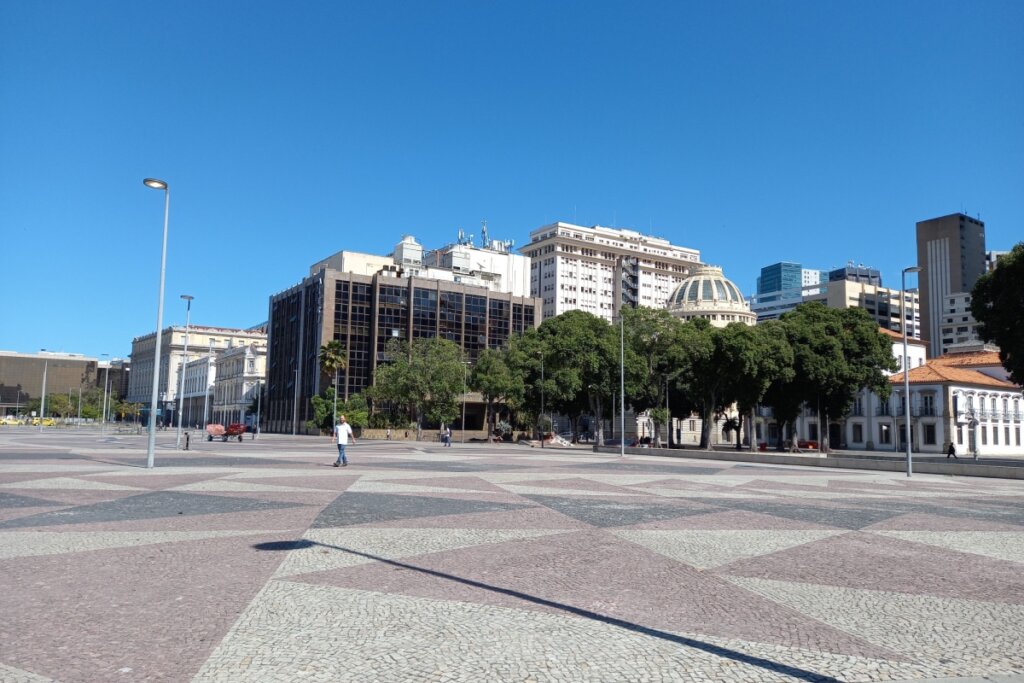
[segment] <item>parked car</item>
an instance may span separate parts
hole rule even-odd
[[[805,449],[816,450],[820,447],[818,441],[814,440],[804,440],[800,439],[797,443],[798,448]]]
[[[606,446],[618,446],[622,444],[622,440],[618,438],[612,438],[608,439],[605,439],[604,444]],[[625,443],[626,447],[637,447],[638,443],[637,439],[633,438],[628,438]]]
[[[49,417],[42,418],[36,417],[32,419],[32,426],[55,426],[56,422],[53,418]]]
[[[21,420],[13,416],[4,416],[0,421],[0,425],[5,425],[14,426],[22,424]]]

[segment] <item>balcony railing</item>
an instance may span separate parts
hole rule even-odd
[[[919,406],[913,407],[912,412],[913,416],[918,417],[933,417],[939,414],[935,406]]]
[[[886,405],[876,407],[875,416],[892,416],[893,410],[887,405]]]

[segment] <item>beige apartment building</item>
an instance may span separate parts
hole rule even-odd
[[[557,221],[530,232],[530,242],[519,250],[531,259],[530,272],[530,295],[543,299],[542,318],[547,319],[571,310],[582,310],[611,321],[621,305],[663,308],[680,283],[701,263],[699,250],[673,245],[667,240],[630,230],[598,226],[586,227]]]
[[[850,280],[835,280],[827,283],[826,287],[817,293],[804,295],[803,301],[820,301],[830,308],[861,308],[867,311],[883,329],[903,333],[903,322],[904,315],[907,323],[907,338],[920,339],[922,330],[920,297],[917,291],[908,289],[904,295],[904,304],[900,302],[901,290],[888,288]]]

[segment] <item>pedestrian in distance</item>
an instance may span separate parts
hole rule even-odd
[[[451,447],[451,437],[452,435],[450,427],[446,426],[444,427],[445,443],[445,447]]]
[[[387,440],[391,440],[391,429],[389,426],[386,431],[386,438]]]
[[[947,460],[951,457],[954,459],[958,459],[956,452],[956,449],[954,443],[950,442],[949,447],[947,451]]]
[[[347,466],[346,447],[350,441],[354,444],[356,440],[350,425],[347,423],[345,415],[340,415],[334,430],[338,451],[338,458],[333,464],[334,467],[343,467]]]

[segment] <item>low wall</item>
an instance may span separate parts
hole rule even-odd
[[[416,441],[416,429],[392,428],[390,440],[395,441]],[[378,429],[362,428],[360,432],[358,438],[369,440],[387,440],[387,429]],[[465,441],[468,442],[473,439],[486,440],[487,430],[465,430]],[[422,442],[439,442],[439,431],[435,429],[423,429],[422,434]],[[460,443],[463,439],[463,431],[452,429],[452,443]]]
[[[906,461],[836,456],[825,456],[817,454],[779,454],[744,451],[715,451],[680,449],[626,448],[625,452],[632,455],[640,455],[735,462],[766,464],[812,466],[830,468],[899,472],[906,472]],[[948,462],[916,461],[912,462],[912,473],[986,477],[1012,479],[1024,479],[1024,466],[992,465],[979,461],[956,460]],[[619,454],[619,447],[598,447],[598,453]]]

